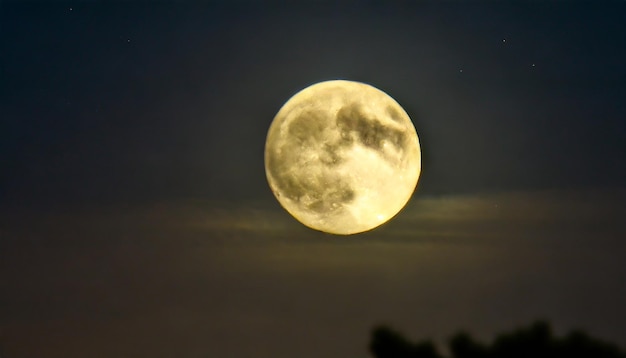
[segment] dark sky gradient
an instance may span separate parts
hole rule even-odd
[[[559,330],[581,327],[626,345],[626,243],[626,20],[626,1],[493,1],[349,1],[259,2],[0,2],[0,351],[11,357],[208,357],[365,357],[368,330],[381,320],[397,326],[415,338],[434,337],[441,341],[461,327],[487,338],[499,330],[540,318],[551,319]],[[263,162],[264,138],[275,113],[291,95],[310,84],[327,79],[348,79],[369,83],[392,95],[412,117],[422,143],[423,171],[415,197],[395,220],[363,236],[337,238],[308,230],[290,218],[275,201],[266,183]]]
[[[274,114],[289,96],[307,85],[325,79],[344,78],[367,82],[386,90],[405,107],[414,120],[423,143],[424,157],[423,193],[451,193],[536,188],[623,185],[625,180],[626,86],[626,30],[624,2],[603,4],[538,2],[510,4],[463,2],[420,2],[411,6],[367,5],[341,5],[323,2],[297,7],[263,5],[215,6],[182,3],[153,5],[129,3],[106,4],[3,4],[2,59],[3,161],[10,170],[2,179],[3,197],[12,202],[41,201],[147,200],[157,197],[256,198],[265,194],[262,161],[264,136]]]

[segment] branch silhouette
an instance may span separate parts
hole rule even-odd
[[[625,358],[626,354],[615,344],[592,337],[582,331],[572,331],[564,337],[557,337],[553,335],[550,325],[543,321],[537,321],[531,325],[497,335],[493,342],[489,345],[476,341],[466,332],[459,332],[450,338],[448,345],[452,358],[616,358]],[[425,340],[415,343],[410,342],[400,333],[387,326],[378,326],[373,329],[369,349],[373,356],[377,358],[445,358],[438,351],[433,341]]]

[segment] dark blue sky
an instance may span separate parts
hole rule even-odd
[[[626,177],[626,104],[626,27],[624,2],[506,2],[423,2],[387,5],[380,1],[361,4],[322,2],[288,6],[239,3],[229,5],[174,3],[144,4],[121,2],[110,4],[86,2],[10,3],[2,4],[2,164],[6,168],[0,182],[4,202],[47,202],[140,201],[177,197],[193,197],[247,200],[267,196],[262,161],[265,134],[275,112],[295,92],[309,84],[325,79],[342,78],[370,83],[392,94],[407,110],[417,126],[425,156],[421,188],[425,194],[574,187],[622,186]]]
[[[415,338],[434,338],[440,343],[456,330],[465,328],[487,342],[495,333],[541,318],[550,320],[559,334],[578,327],[626,346],[626,241],[626,1],[304,1],[239,1],[209,2],[0,1],[0,355],[10,357],[219,357],[326,358],[366,357],[368,333],[375,323],[386,322]],[[266,182],[263,160],[266,133],[275,114],[289,97],[310,84],[327,79],[347,79],[369,83],[393,96],[411,116],[422,143],[423,167],[417,192],[404,210],[388,224],[362,235],[339,238],[304,228],[279,207]]]

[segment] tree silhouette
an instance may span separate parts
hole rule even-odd
[[[372,334],[372,340],[370,344],[370,349],[374,356],[380,358],[413,358],[417,357],[424,358],[441,358],[433,342],[429,341],[424,341],[414,344],[405,339],[403,336],[389,327],[382,326],[375,329]]]
[[[453,355],[453,357],[478,358],[484,358],[488,357],[488,349],[483,345],[479,343],[474,341],[468,333],[462,332],[458,333],[450,339],[449,345],[450,351]]]
[[[617,345],[591,337],[582,331],[572,331],[563,338],[555,337],[549,324],[543,321],[537,321],[529,326],[497,335],[491,345],[485,345],[476,341],[466,332],[458,332],[448,341],[451,358],[595,358],[625,358],[626,354]],[[396,331],[386,326],[378,326],[372,332],[371,340],[369,348],[374,357],[379,358],[440,358],[444,357],[437,351],[434,342],[427,340],[421,341],[415,344],[409,341]]]

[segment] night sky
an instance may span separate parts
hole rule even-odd
[[[488,341],[496,333],[540,318],[551,321],[558,334],[577,327],[626,347],[626,48],[626,1],[361,1],[240,1],[216,2],[96,2],[92,1],[0,2],[0,357],[45,357],[273,357],[365,357],[371,328],[385,322],[415,339],[432,338],[441,343],[460,328]],[[291,218],[274,199],[266,181],[263,158],[266,134],[273,117],[287,99],[310,84],[334,78],[366,82],[387,92],[403,106],[415,124],[422,147],[422,174],[414,196],[397,218],[363,235],[340,237],[310,230]]]

